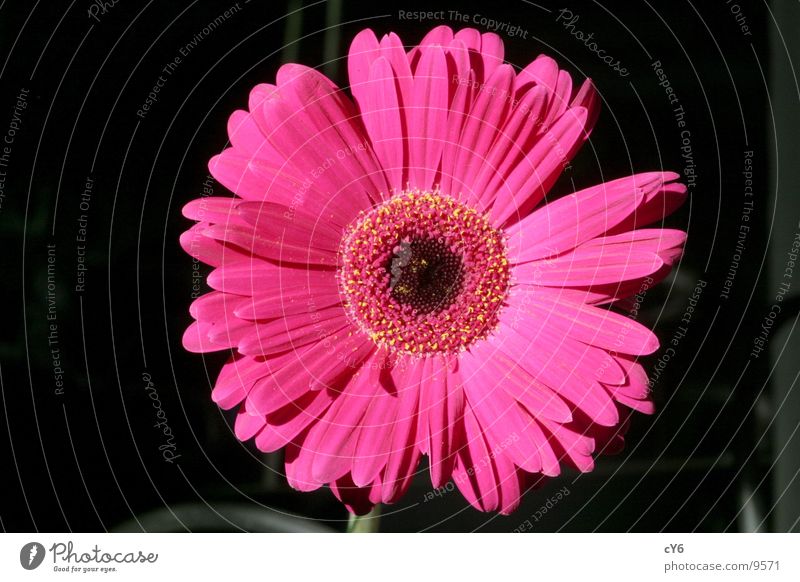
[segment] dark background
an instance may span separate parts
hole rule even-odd
[[[344,528],[346,512],[326,489],[305,495],[291,491],[282,477],[280,455],[264,455],[231,435],[231,416],[213,405],[208,394],[225,355],[186,354],[180,344],[192,291],[192,263],[176,241],[190,223],[179,215],[181,206],[202,193],[207,160],[225,146],[228,113],[246,106],[248,90],[258,82],[271,82],[282,61],[319,67],[344,87],[349,39],[367,25],[380,34],[393,31],[412,46],[434,25],[466,26],[452,21],[422,22],[397,18],[400,10],[449,10],[482,15],[528,29],[527,39],[504,37],[507,61],[523,67],[542,51],[551,55],[578,80],[592,76],[603,98],[603,109],[591,140],[556,187],[557,194],[639,171],[663,168],[684,172],[680,130],[651,63],[659,59],[684,110],[697,176],[687,204],[666,223],[689,231],[687,251],[674,276],[646,296],[640,321],[655,328],[665,347],[681,322],[696,284],[705,282],[686,333],[655,383],[656,416],[636,415],[623,454],[600,459],[593,474],[566,473],[526,499],[510,518],[480,514],[454,492],[425,501],[431,486],[424,468],[401,503],[385,508],[382,531],[512,531],[528,519],[535,531],[724,531],[797,529],[797,447],[792,439],[797,421],[794,391],[798,354],[786,347],[797,318],[797,303],[787,298],[769,338],[771,347],[757,358],[749,354],[775,296],[782,264],[797,228],[797,204],[780,210],[775,157],[779,144],[773,130],[775,107],[767,92],[776,79],[792,79],[785,53],[770,47],[770,37],[798,32],[772,15],[777,3],[741,0],[737,4],[751,34],[745,35],[727,2],[450,2],[322,2],[239,0],[238,9],[194,47],[170,76],[144,120],[136,115],[164,67],[209,23],[236,4],[229,1],[105,3],[5,2],[0,6],[1,132],[10,124],[19,91],[30,90],[10,156],[0,214],[3,308],[0,371],[2,399],[0,527],[5,531],[202,530],[271,529],[282,511],[310,518],[283,526]],[[623,79],[555,21],[561,7],[580,16],[575,28],[594,33],[597,44],[622,61],[631,74]],[[728,299],[719,296],[732,265],[743,217],[745,151],[753,151],[754,207]],[[167,464],[158,448],[162,441],[142,374],[150,374],[175,439],[178,460]],[[78,215],[88,215],[86,290],[76,293]],[[55,245],[56,321],[48,321],[48,245]],[[55,322],[64,386],[57,394],[48,332]],[[542,515],[541,507],[563,486],[570,494]],[[88,212],[79,207],[87,176],[94,180]],[[663,351],[644,362],[651,372]],[[777,379],[775,364],[790,372]]]

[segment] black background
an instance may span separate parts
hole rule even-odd
[[[191,224],[180,216],[181,205],[201,195],[208,159],[226,145],[226,118],[235,108],[245,108],[250,87],[270,81],[285,58],[322,69],[344,87],[348,41],[363,27],[396,32],[411,46],[433,25],[465,26],[453,21],[422,22],[398,18],[399,10],[456,10],[469,16],[479,14],[528,29],[527,39],[504,37],[507,61],[523,67],[542,51],[552,56],[577,79],[594,78],[604,107],[591,140],[556,187],[556,194],[635,172],[661,168],[683,172],[680,129],[651,63],[659,59],[685,111],[697,175],[688,203],[666,223],[689,231],[689,243],[676,275],[647,295],[640,318],[668,344],[699,280],[706,283],[686,334],[655,384],[656,416],[636,415],[623,455],[600,459],[591,475],[567,474],[528,496],[510,518],[480,514],[453,492],[426,502],[430,485],[423,466],[411,490],[398,505],[385,508],[382,531],[512,531],[528,519],[535,531],[734,531],[742,528],[742,491],[753,491],[767,530],[774,526],[771,466],[778,448],[767,429],[771,416],[767,357],[749,358],[752,340],[769,305],[764,268],[771,216],[767,179],[772,143],[765,76],[773,65],[766,38],[775,25],[764,2],[738,2],[752,35],[744,35],[725,1],[705,2],[434,2],[344,2],[339,18],[326,2],[239,1],[239,9],[194,47],[170,76],[144,120],[136,115],[163,69],[206,25],[235,4],[226,0],[182,3],[121,1],[89,18],[90,2],[5,2],[0,9],[0,55],[3,59],[0,131],[10,122],[19,90],[30,90],[10,158],[0,217],[4,292],[0,367],[3,415],[1,462],[0,526],[5,530],[84,531],[138,528],[134,516],[174,507],[199,507],[205,517],[193,525],[169,517],[145,529],[256,529],[242,521],[220,519],[209,507],[238,507],[255,516],[266,507],[312,518],[308,522],[343,530],[346,512],[326,489],[306,495],[290,491],[280,472],[280,461],[236,440],[229,427],[231,417],[212,404],[208,393],[225,355],[202,356],[185,353],[180,344],[192,291],[192,260],[180,250],[177,236]],[[756,200],[745,250],[728,299],[720,298],[742,223],[744,151],[753,150]],[[64,379],[64,394],[56,394],[48,335],[47,244],[55,245],[57,328]],[[622,78],[555,20],[565,6],[581,18],[576,24],[625,65],[631,75]],[[171,464],[162,460],[154,410],[142,374],[150,374],[174,434],[179,459]],[[78,215],[88,214],[88,270],[84,292],[76,293]],[[570,494],[537,521],[532,516],[563,486]],[[79,206],[87,176],[94,180],[89,211],[81,213]],[[325,29],[333,24],[340,35],[332,53],[325,52]],[[646,360],[648,371],[657,365],[659,354]],[[285,15],[300,6],[299,20]]]

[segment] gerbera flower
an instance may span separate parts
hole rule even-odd
[[[655,335],[631,318],[608,308],[662,280],[680,254],[685,237],[682,231],[639,228],[661,219],[684,201],[686,191],[674,173],[650,172],[613,180],[543,204],[546,194],[589,133],[598,112],[598,99],[589,79],[577,88],[552,59],[542,55],[519,72],[503,61],[503,45],[498,35],[437,27],[408,53],[395,33],[378,40],[370,29],[357,34],[348,57],[351,97],[316,70],[291,63],[280,68],[275,85],[257,85],[250,94],[249,111],[235,111],[227,125],[232,146],[210,161],[211,174],[237,196],[195,199],[184,208],[184,216],[198,221],[180,240],[189,254],[214,267],[207,280],[213,290],[191,304],[194,321],[182,337],[191,352],[231,351],[211,395],[221,408],[238,407],[234,433],[266,452],[285,448],[287,479],[294,488],[305,492],[328,485],[353,513],[367,512],[375,503],[394,503],[406,490],[425,455],[434,488],[453,481],[471,504],[482,511],[512,512],[526,488],[559,473],[563,465],[592,471],[594,455],[619,450],[630,409],[652,414],[645,371],[636,359],[659,348]]]

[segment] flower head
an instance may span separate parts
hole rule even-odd
[[[231,351],[211,395],[222,408],[238,407],[235,434],[266,452],[285,448],[287,478],[292,486],[306,492],[327,485],[355,513],[400,498],[426,455],[434,488],[453,480],[468,501],[480,510],[510,513],[526,489],[560,473],[563,464],[590,472],[596,455],[620,449],[630,409],[652,414],[646,375],[637,358],[659,348],[654,334],[613,307],[664,278],[680,255],[685,236],[682,231],[641,227],[659,220],[683,203],[686,191],[675,173],[651,172],[606,182],[543,205],[544,197],[590,132],[598,111],[598,99],[589,80],[574,89],[571,77],[544,55],[518,72],[503,62],[503,46],[497,34],[437,27],[408,53],[394,33],[379,39],[368,29],[355,36],[348,58],[351,98],[317,71],[294,64],[281,67],[275,85],[257,85],[250,94],[249,111],[236,111],[229,120],[230,147],[210,161],[211,173],[236,196],[203,198],[188,203],[183,214],[198,222],[180,238],[186,252],[214,267],[207,281],[213,290],[191,304],[194,323],[184,332],[184,346],[193,352]]]

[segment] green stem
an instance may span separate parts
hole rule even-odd
[[[350,514],[346,531],[346,533],[373,533],[378,532],[380,519],[380,505],[376,505],[370,512],[362,516],[358,516],[354,514]]]

